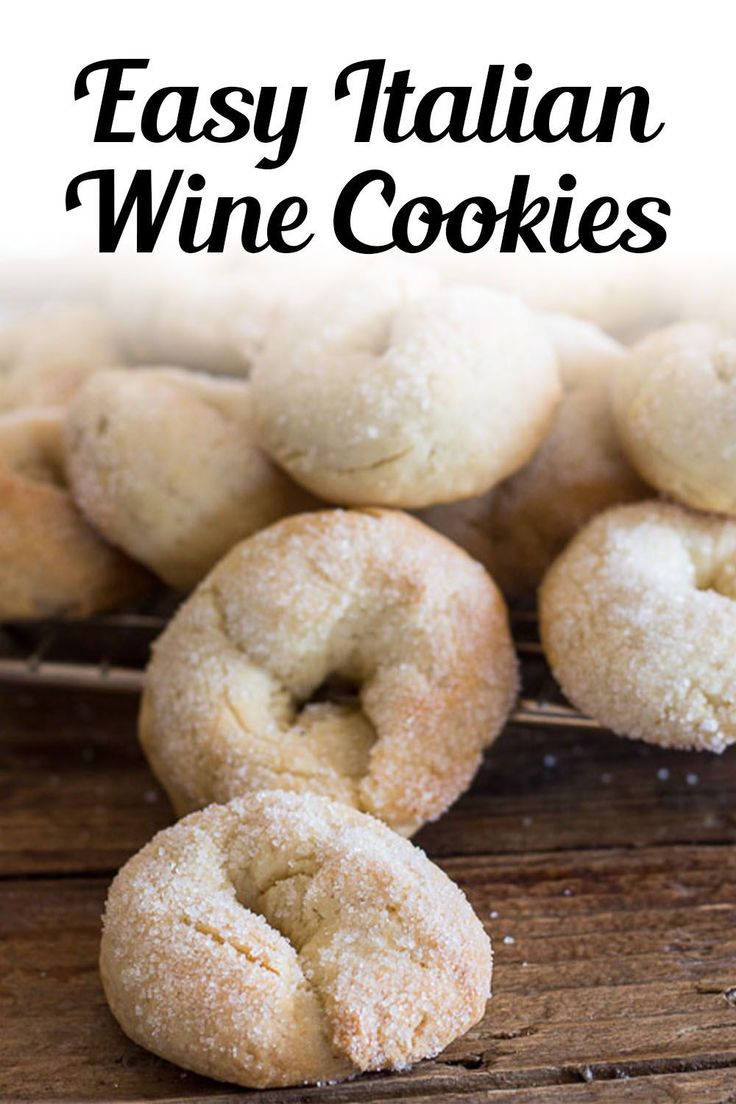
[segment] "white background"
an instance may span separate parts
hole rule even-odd
[[[90,169],[115,166],[122,186],[136,167],[152,167],[161,185],[174,166],[206,175],[209,196],[256,194],[267,208],[283,195],[302,194],[310,205],[309,226],[323,249],[330,244],[332,211],[339,189],[357,170],[379,166],[395,174],[402,199],[428,191],[447,204],[480,192],[504,202],[514,173],[530,173],[538,193],[554,193],[560,172],[575,173],[580,195],[612,194],[624,201],[640,195],[660,195],[672,204],[667,254],[729,252],[734,238],[733,107],[736,100],[731,73],[734,36],[733,4],[708,0],[687,6],[658,0],[489,2],[470,0],[270,3],[134,0],[113,4],[90,0],[27,1],[6,6],[12,17],[0,42],[0,106],[4,155],[0,195],[0,256],[22,260],[95,255],[96,213],[91,189],[81,210],[64,212],[65,189],[72,176]],[[644,84],[651,93],[653,122],[665,120],[663,135],[647,145],[637,145],[624,133],[611,144],[454,144],[446,140],[427,147],[415,141],[391,146],[379,137],[368,146],[351,142],[358,106],[356,98],[334,101],[334,81],[343,66],[367,57],[386,57],[388,68],[410,68],[418,90],[438,84],[474,84],[481,88],[487,65],[529,63],[535,71],[530,87],[539,91],[558,84]],[[96,145],[92,142],[101,80],[92,77],[93,94],[75,103],[72,92],[77,71],[95,59],[122,56],[149,57],[149,70],[132,76],[137,99],[120,109],[119,125],[136,125],[146,92],[166,84],[199,84],[205,109],[210,91],[221,85],[308,85],[307,105],[297,149],[286,167],[266,171],[253,168],[263,151],[250,137],[230,145],[164,143],[154,147],[138,136],[132,144]],[[382,207],[376,202],[375,217],[383,227]]]

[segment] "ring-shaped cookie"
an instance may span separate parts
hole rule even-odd
[[[650,501],[609,510],[588,523],[549,570],[539,594],[543,647],[563,691],[576,706],[619,734],[666,746],[720,752],[736,741],[736,521],[711,515],[702,515],[673,504]]]
[[[553,349],[535,315],[517,299],[477,287],[447,287],[432,291],[385,290],[377,299],[352,285],[323,294],[317,302],[294,308],[272,332],[252,375],[259,429],[264,447],[295,479],[324,500],[341,504],[419,507],[480,494],[526,463],[545,434],[561,392]]]
[[[100,964],[107,999],[125,1034],[155,1053],[199,1073],[257,1088],[342,1079],[364,1070],[400,1069],[438,1052],[481,1018],[489,995],[492,963],[490,941],[461,891],[422,852],[375,820],[343,805],[316,796],[266,792],[197,812],[157,835],[117,876],[108,895]]]
[[[223,559],[182,607],[155,646],[142,704],[140,734],[145,753],[180,814],[254,790],[278,788],[318,792],[372,813],[406,835],[442,813],[469,785],[485,748],[501,730],[517,691],[517,665],[502,597],[482,567],[453,544],[406,514],[375,509],[362,511],[331,510],[287,518],[240,544]]]

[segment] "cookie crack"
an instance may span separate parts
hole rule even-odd
[[[396,462],[402,459],[413,451],[414,446],[410,446],[380,459],[369,464],[359,465],[351,467],[333,467],[326,469],[333,474],[339,475],[346,474],[356,474],[378,470],[383,467]]]
[[[243,956],[250,962],[280,977],[280,971],[258,956],[249,948],[242,943],[224,935],[215,927],[202,921],[195,920],[185,915],[181,919],[186,926],[191,927],[199,933],[211,939],[219,945],[232,947],[238,954]]]
[[[302,957],[303,948],[311,941],[307,939],[301,946],[279,927],[269,914],[269,910],[259,907],[265,894],[296,877],[307,874],[313,877],[318,873],[321,866],[314,853],[300,857],[300,868],[272,878],[256,891],[253,902],[247,904],[238,898],[240,905],[248,911],[263,918],[272,930],[276,932],[294,952],[301,979],[307,989],[313,996],[320,1013],[324,1030],[324,1037],[335,1058],[347,1062],[355,1071],[359,1069],[353,1061],[335,1045],[334,1023],[327,1013],[325,1001],[319,988],[305,969],[305,963]],[[258,960],[257,965],[266,965]]]
[[[374,471],[403,459],[413,451],[414,446],[410,445],[398,451],[367,464],[345,467],[330,465],[319,466],[322,471],[334,476],[357,474]],[[312,450],[302,449],[279,452],[279,461],[287,468],[296,464],[300,464],[305,460],[313,457]]]

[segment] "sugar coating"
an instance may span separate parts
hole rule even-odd
[[[373,813],[406,835],[440,814],[470,783],[485,747],[498,735],[517,693],[517,668],[503,599],[483,568],[451,543],[406,514],[376,509],[360,511],[331,510],[288,518],[246,540],[228,554],[184,604],[157,643],[147,674],[140,723],[141,744],[179,814],[253,790],[274,788],[321,793]],[[308,703],[314,691],[335,674],[357,685],[360,701]]]
[[[661,329],[636,345],[625,360],[615,382],[614,407],[621,441],[632,463],[650,484],[688,506],[734,515],[736,510],[736,338],[716,326],[704,323],[684,323]]]
[[[30,408],[0,415],[0,619],[47,617],[62,614],[84,615],[121,605],[143,595],[153,585],[149,574],[105,543],[89,526],[73,502],[67,486],[63,462],[62,429],[63,414],[57,409]]]
[[[505,594],[518,595],[535,590],[548,567],[582,525],[606,507],[646,497],[647,490],[624,456],[616,435],[609,395],[609,381],[623,360],[623,350],[617,343],[592,324],[568,316],[548,314],[541,317],[556,351],[563,393],[548,432],[532,459],[519,471],[483,495],[419,512],[420,518],[452,539],[485,565]]]
[[[490,989],[492,961],[490,941],[461,891],[418,849],[369,816],[315,795],[260,792],[193,814],[159,834],[120,870],[109,891],[99,963],[107,999],[122,1028],[132,1039],[163,1057],[199,1073],[254,1088],[342,1079],[366,1070],[401,1069],[444,1048],[482,1017]]]
[[[259,429],[265,449],[298,481],[328,501],[346,505],[423,506],[478,494],[522,466],[545,433],[560,393],[552,347],[534,316],[518,299],[477,287],[433,288],[419,279],[393,274],[376,285],[361,281],[323,291],[315,301],[293,308],[272,331],[252,374]]]
[[[90,306],[66,306],[39,310],[10,321],[0,329],[0,413],[31,406],[64,406],[89,376],[100,368],[121,362],[121,352],[111,321],[101,309]]]
[[[75,497],[87,517],[113,543],[144,564],[171,585],[186,589],[196,584],[235,543],[286,514],[312,506],[311,498],[271,463],[254,441],[251,387],[246,381],[229,381],[171,368],[140,368],[135,370],[113,369],[96,373],[79,392],[68,411],[65,436],[69,476]]]
[[[619,734],[669,747],[722,751],[736,740],[736,521],[693,512],[673,504],[651,501],[610,509],[596,518],[576,537],[551,568],[540,590],[540,626],[545,653],[565,694],[579,708]]]

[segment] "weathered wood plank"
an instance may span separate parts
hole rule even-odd
[[[129,696],[3,688],[0,692],[0,874],[113,870],[159,829],[174,819],[167,801],[145,765],[136,740],[137,699]]]
[[[726,1102],[729,1079],[736,1095],[736,1006],[723,995],[736,985],[736,854],[731,848],[705,846],[446,859],[442,865],[458,880],[493,935],[496,952],[495,996],[482,1023],[435,1061],[424,1063],[409,1075],[372,1077],[330,1089],[254,1094],[253,1100],[354,1102],[410,1098],[479,1100],[507,1090],[506,1099],[522,1102],[575,1100]],[[77,1100],[232,1099],[237,1094],[152,1057],[123,1038],[105,1008],[96,970],[99,917],[106,887],[103,879],[7,880],[0,888],[2,1022],[7,1026],[0,1037],[0,1093],[6,1098]],[[646,1081],[661,1094],[648,1096],[635,1083]],[[698,1098],[697,1079],[710,1070]]]
[[[605,734],[509,729],[489,752],[472,790],[442,820],[424,829],[416,841],[434,855],[501,853],[596,847],[646,846],[685,843],[736,842],[736,750],[719,757],[702,754],[667,752]],[[133,696],[29,690],[0,688],[0,874],[113,871],[172,817],[170,808],[143,761],[135,736],[137,701]]]
[[[518,1088],[474,1091],[447,1091],[426,1095],[411,1096],[412,1104],[491,1104],[732,1104],[736,1101],[735,1074],[733,1067],[719,1070],[702,1070],[696,1073],[650,1075],[642,1077],[625,1077],[588,1082],[547,1085],[523,1089]],[[397,1085],[395,1091],[379,1098],[384,1103],[408,1099]],[[234,1097],[210,1098],[208,1104],[218,1104]]]

